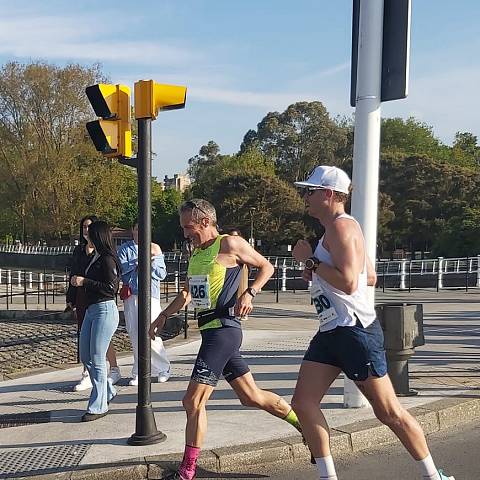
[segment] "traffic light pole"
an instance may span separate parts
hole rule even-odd
[[[140,118],[138,122],[138,152],[137,159],[139,230],[138,284],[138,357],[139,364],[138,403],[136,409],[136,431],[128,440],[127,444],[136,446],[160,443],[166,439],[166,435],[157,430],[153,409],[151,403],[151,345],[148,333],[151,322],[151,168],[152,164],[151,135],[151,118]]]

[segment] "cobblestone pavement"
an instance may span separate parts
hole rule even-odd
[[[32,369],[46,367],[54,367],[62,365],[76,363],[77,359],[77,325],[71,318],[63,319],[55,318],[55,315],[39,315],[33,311],[31,317],[24,319],[0,319],[0,376]],[[116,352],[131,351],[130,341],[124,326],[120,325],[113,339]]]

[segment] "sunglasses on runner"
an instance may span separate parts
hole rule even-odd
[[[302,189],[301,190],[301,196],[304,196],[306,193],[308,197],[309,196],[313,195],[316,191],[321,190],[325,190],[324,188],[316,187],[307,187]]]
[[[195,202],[190,200],[184,203],[187,208],[193,209],[191,210],[195,209],[199,210],[199,211],[208,217],[208,214]]]

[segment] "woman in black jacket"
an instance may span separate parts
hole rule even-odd
[[[80,220],[80,228],[79,243],[75,248],[73,252],[71,263],[69,281],[74,275],[83,276],[88,265],[94,254],[94,247],[88,240],[88,229],[89,225],[97,220],[96,215],[87,215]],[[67,309],[73,310],[77,325],[77,335],[79,336],[85,313],[87,307],[84,288],[73,286],[70,282],[66,294],[66,301]],[[88,372],[85,368],[80,382],[74,386],[74,391],[82,391],[92,387]]]
[[[86,268],[84,276],[72,275],[71,284],[75,287],[84,287],[87,307],[80,334],[80,357],[89,373],[92,384],[92,390],[87,411],[82,417],[82,421],[92,421],[104,416],[108,413],[108,404],[116,394],[112,381],[107,376],[106,353],[111,340],[119,322],[118,310],[115,301],[115,296],[118,290],[121,269],[113,243],[110,229],[107,223],[99,220],[88,227],[88,238],[94,247],[95,251],[93,256]]]

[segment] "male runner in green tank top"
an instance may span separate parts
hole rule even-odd
[[[193,243],[194,250],[190,259],[185,285],[179,294],[151,325],[150,335],[153,339],[157,330],[161,330],[167,318],[191,303],[197,309],[202,342],[183,403],[187,416],[185,453],[179,470],[166,477],[170,479],[191,480],[195,477],[196,465],[207,427],[206,404],[221,375],[228,381],[243,405],[260,408],[286,421],[301,431],[297,417],[286,401],[274,393],[258,388],[247,364],[240,354],[242,335],[240,320],[252,311],[252,301],[257,291],[263,287],[274,271],[270,262],[257,252],[241,236],[220,235],[217,229],[215,208],[205,200],[195,199],[185,202],[180,208],[180,222],[185,237]],[[243,264],[256,268],[258,273],[252,284],[236,299]]]

